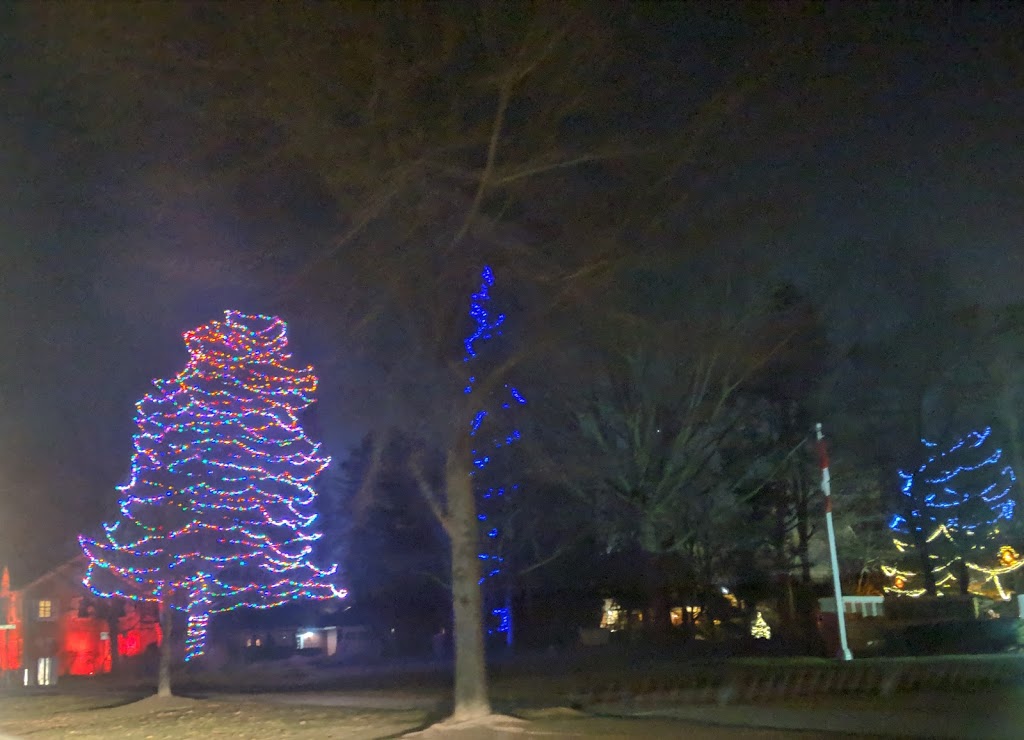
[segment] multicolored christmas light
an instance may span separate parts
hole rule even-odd
[[[914,542],[923,541],[929,548],[929,559],[933,561],[932,575],[939,590],[954,586],[963,572],[976,577],[982,588],[990,582],[1001,598],[1009,598],[998,577],[1024,566],[1011,547],[1003,546],[993,558],[991,554],[996,550],[1001,524],[1013,518],[1016,503],[1012,494],[1015,477],[1014,471],[1002,462],[1002,450],[987,451],[986,445],[992,433],[991,428],[973,431],[942,452],[935,442],[921,440],[928,453],[925,461],[914,471],[899,471],[902,495],[907,498],[903,513],[893,515],[889,527],[897,534],[893,544],[902,556],[914,550]],[[884,590],[899,595],[916,597],[926,593],[918,578],[921,574],[918,569],[903,569],[894,565],[884,565],[882,571],[893,583]]]
[[[480,400],[482,407],[476,412],[470,425],[469,434],[475,443],[471,453],[479,499],[478,518],[481,524],[482,546],[479,557],[483,565],[482,584],[501,575],[504,564],[501,544],[502,532],[499,524],[506,495],[510,495],[519,488],[518,484],[490,485],[486,481],[493,454],[512,445],[522,437],[518,428],[494,430],[489,429],[504,410],[509,410],[515,405],[525,405],[527,401],[515,386],[504,384],[498,392]],[[490,267],[486,266],[482,269],[480,289],[471,295],[469,316],[472,322],[471,334],[464,340],[465,353],[464,362],[471,365],[479,360],[478,345],[501,335],[505,318],[504,314],[493,314],[489,308],[491,300],[490,289],[494,283],[494,274]],[[489,609],[492,616],[497,624],[488,631],[510,634],[512,618],[509,603]],[[464,393],[474,393],[477,381],[477,376],[470,374]]]
[[[331,462],[304,433],[297,415],[312,402],[318,382],[311,368],[295,369],[288,365],[286,323],[279,318],[225,311],[225,318],[184,333],[189,355],[188,365],[174,378],[154,381],[155,391],[138,402],[131,474],[119,502],[120,517],[104,526],[105,538],[80,537],[80,543],[90,562],[84,582],[95,594],[157,601],[187,612],[186,661],[203,654],[209,615],[238,608],[266,608],[301,599],[328,599],[346,595],[332,581],[337,566],[321,569],[311,562],[312,543],[317,540],[314,479]]]

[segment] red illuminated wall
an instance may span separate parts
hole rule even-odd
[[[0,585],[0,603],[6,604],[6,613],[0,614],[0,621],[16,625],[13,630],[0,630],[0,670],[14,670],[22,668],[26,662],[30,665],[39,657],[58,657],[58,674],[82,676],[106,673],[111,670],[110,627],[106,620],[91,614],[80,616],[79,607],[86,592],[77,573],[51,581],[35,582],[24,591],[10,591],[6,569]],[[128,658],[143,654],[151,645],[158,646],[162,641],[156,605],[128,602],[125,606],[125,615],[119,619],[116,627],[119,655]],[[26,626],[22,605],[35,603],[39,598],[52,599],[57,608],[56,620],[43,622],[30,619]],[[53,648],[39,648],[44,642]],[[75,565],[74,560],[65,567]]]
[[[0,670],[14,670],[20,668],[21,640],[19,601],[16,594],[10,590],[9,577],[6,567],[0,578],[0,604],[6,605],[6,609],[0,615],[0,623],[18,625],[17,629],[0,631]]]
[[[109,628],[106,620],[90,617],[79,617],[76,609],[66,613],[62,620],[59,659],[61,675],[91,675],[110,672],[112,659],[109,639],[102,639]],[[147,605],[138,607],[128,602],[125,616],[119,619],[116,636],[119,656],[129,658],[143,654],[150,645],[159,645],[161,635],[154,608]]]
[[[106,621],[90,618],[83,619],[67,615],[62,621],[60,633],[59,662],[59,673],[63,675],[92,675],[110,671],[111,661],[109,640],[100,639],[106,628]]]

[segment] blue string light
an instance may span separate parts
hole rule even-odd
[[[495,281],[492,269],[486,265],[481,272],[480,288],[470,296],[469,316],[473,327],[464,341],[465,353],[464,362],[469,363],[477,359],[481,345],[502,334],[501,329],[505,321],[505,314],[492,314],[489,307],[492,300],[490,293]],[[480,580],[481,584],[500,575],[504,559],[500,554],[502,531],[491,519],[497,518],[499,511],[496,507],[505,493],[505,488],[484,487],[478,483],[480,504],[478,518],[483,525],[482,551],[477,557],[483,562],[491,563],[492,567],[486,570]],[[528,402],[517,388],[504,383],[503,390],[508,399],[483,398],[481,404],[495,404],[502,410],[511,409],[513,404],[524,405]],[[493,450],[503,449],[521,439],[521,433],[517,428],[507,432],[493,435],[480,447]],[[495,416],[484,407],[476,412],[470,425],[469,435],[474,438],[486,424],[493,424]],[[471,452],[474,470],[470,473],[478,480],[492,461],[491,456],[473,448]],[[512,615],[504,608],[491,610],[492,615],[498,617],[498,625],[487,632],[509,633]],[[474,391],[477,376],[471,374],[463,391],[468,394]]]
[[[889,522],[889,529],[899,535],[920,534],[929,542],[938,541],[933,547],[953,549],[955,556],[933,570],[936,582],[948,583],[954,579],[943,573],[953,564],[963,559],[968,550],[978,551],[986,548],[997,533],[999,522],[1013,520],[1016,503],[1011,493],[1017,477],[1011,467],[1000,464],[1003,450],[997,449],[975,461],[962,459],[982,447],[991,438],[992,428],[971,432],[940,453],[937,442],[922,440],[922,445],[931,452],[923,463],[913,472],[898,471],[901,493],[912,502],[908,516],[894,515]],[[888,568],[902,586],[887,589],[905,593],[907,578],[913,574]],[[896,546],[903,552],[913,544],[896,539]],[[979,475],[992,469],[986,480],[979,481]],[[960,535],[967,535],[970,539],[966,541]]]

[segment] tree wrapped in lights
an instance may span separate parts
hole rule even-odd
[[[480,407],[474,416],[469,429],[473,467],[472,474],[478,499],[478,518],[481,524],[481,539],[482,583],[496,584],[502,575],[506,579],[504,594],[500,597],[491,589],[488,610],[492,623],[488,632],[504,634],[509,645],[513,640],[513,618],[504,544],[503,520],[507,518],[507,499],[519,486],[507,480],[510,465],[494,464],[492,457],[521,439],[521,432],[510,423],[513,408],[526,404],[526,400],[516,387],[504,383],[479,400]],[[472,367],[486,361],[478,355],[479,345],[501,336],[505,315],[490,311],[490,289],[494,283],[493,270],[485,265],[482,272],[480,289],[471,295],[470,306],[471,332],[464,341],[464,361],[471,370],[464,392],[469,395],[475,391],[476,377]]]
[[[760,611],[758,611],[754,620],[751,625],[750,632],[751,636],[756,639],[771,639],[771,629]]]
[[[186,661],[203,654],[209,615],[241,607],[266,608],[301,599],[322,599],[345,596],[331,581],[337,567],[320,569],[311,561],[312,543],[319,538],[313,480],[330,462],[302,430],[298,414],[312,403],[317,381],[310,366],[299,370],[288,366],[286,323],[280,319],[226,311],[224,321],[214,321],[183,334],[190,358],[185,368],[172,379],[154,381],[155,391],[138,401],[131,474],[119,502],[120,517],[106,525],[103,539],[79,538],[90,562],[84,583],[99,595],[159,600],[165,610],[165,649],[170,625],[167,606],[187,611]],[[169,693],[168,649],[161,666],[161,693]]]
[[[932,595],[951,590],[955,584],[960,594],[967,594],[974,576],[983,587],[990,582],[1001,597],[1006,597],[998,576],[1020,568],[1020,562],[1004,547],[1000,549],[1000,532],[1014,516],[1015,502],[1012,491],[1016,476],[1011,467],[1003,462],[1002,450],[990,446],[991,428],[971,432],[943,452],[936,443],[922,440],[926,450],[925,461],[914,471],[900,471],[902,507],[891,519],[890,528],[895,534],[894,545],[902,557],[902,564],[883,566],[883,572],[893,581],[885,590],[899,595],[918,596],[928,593]]]

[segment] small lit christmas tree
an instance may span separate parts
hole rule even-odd
[[[499,388],[491,389],[479,399],[480,407],[473,419],[469,433],[473,440],[473,475],[479,501],[478,514],[482,530],[480,559],[483,563],[483,582],[495,583],[504,573],[505,557],[503,546],[502,520],[506,512],[507,498],[519,488],[507,480],[509,465],[494,465],[491,457],[520,440],[521,433],[510,421],[513,407],[526,404],[526,400],[516,387],[504,384]],[[464,393],[482,392],[477,387],[473,366],[485,361],[478,354],[479,345],[501,336],[505,315],[490,311],[490,289],[495,282],[491,267],[483,267],[480,289],[471,295],[469,315],[472,323],[471,333],[464,341],[465,352],[464,361],[471,370]],[[513,633],[513,618],[509,594],[509,585],[506,580],[504,594],[496,594],[494,588],[490,589],[488,610],[493,623],[488,632],[503,633],[510,644]]]
[[[771,639],[771,631],[770,627],[763,617],[762,613],[758,610],[756,617],[751,626],[750,635],[756,639]]]
[[[973,580],[980,581],[979,587],[990,582],[1005,597],[997,576],[1020,567],[1017,560],[1008,563],[1006,547],[1000,549],[1001,529],[1014,515],[1015,501],[1011,492],[1016,478],[1013,470],[1002,462],[1002,451],[989,446],[991,428],[970,433],[942,452],[935,442],[923,441],[927,452],[925,460],[915,471],[899,471],[904,507],[891,519],[890,528],[897,534],[893,542],[904,563],[883,566],[883,572],[893,580],[885,590],[899,595],[918,596],[926,594],[933,583],[937,594],[950,590],[955,585],[960,593],[967,594]]]
[[[303,431],[297,415],[310,404],[318,382],[310,367],[296,370],[288,365],[286,325],[281,319],[226,311],[224,321],[214,321],[183,334],[190,358],[185,368],[172,379],[154,381],[155,391],[137,403],[132,470],[119,502],[120,518],[105,526],[104,538],[80,537],[81,546],[91,561],[84,583],[99,595],[151,599],[187,612],[186,661],[203,654],[209,615],[242,607],[267,608],[300,599],[321,599],[345,596],[331,581],[336,568],[320,569],[311,562],[312,543],[318,538],[312,481],[330,463]]]

